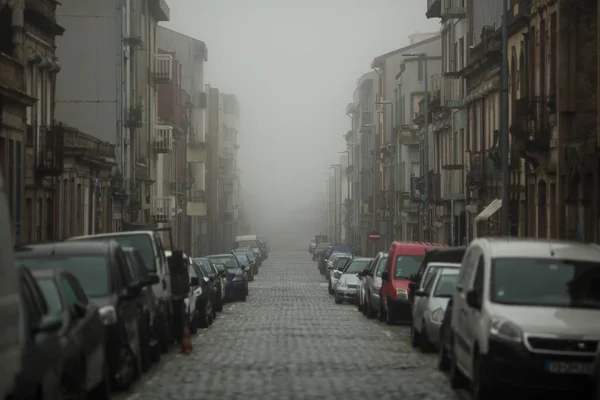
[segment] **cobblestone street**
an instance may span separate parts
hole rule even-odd
[[[368,320],[351,305],[336,305],[328,294],[325,282],[306,252],[291,253],[273,253],[263,266],[255,281],[250,284],[250,292],[247,302],[229,304],[209,329],[201,330],[193,340],[193,355],[170,354],[129,393],[121,395],[118,399],[175,399],[179,400],[216,399],[361,399],[366,398],[389,399],[456,399],[445,379],[435,368],[435,355],[424,355],[413,350],[409,343],[409,328],[401,326],[390,327],[376,321]]]

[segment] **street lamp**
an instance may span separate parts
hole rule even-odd
[[[425,91],[424,102],[424,112],[425,120],[424,124],[425,136],[424,145],[425,149],[424,154],[423,167],[425,182],[425,186],[424,207],[428,224],[430,219],[429,204],[429,99],[428,76],[428,72],[427,53],[404,53],[403,57],[413,57],[423,61],[424,93]]]
[[[389,206],[388,204],[389,212],[386,238],[389,239],[389,246],[393,242],[394,232],[394,208],[395,204],[394,183],[392,170],[394,165],[392,161],[395,157],[393,151],[389,161],[388,174],[388,194]],[[391,124],[390,122],[391,130],[391,139],[392,147],[396,145],[396,140],[394,128],[394,109],[392,101],[382,101],[380,102],[375,102],[376,105],[390,105],[391,111]]]

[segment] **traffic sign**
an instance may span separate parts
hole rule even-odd
[[[381,236],[381,234],[377,231],[371,231],[369,234],[369,240],[372,242],[376,242],[380,240]]]

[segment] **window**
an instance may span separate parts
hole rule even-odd
[[[79,302],[75,291],[65,277],[61,277],[61,286],[64,293],[67,301],[67,304],[70,308]]]
[[[48,305],[48,314],[53,315],[60,314],[63,308],[59,292],[54,280],[50,279],[40,279],[36,281]]]

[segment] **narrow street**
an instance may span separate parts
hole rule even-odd
[[[255,281],[250,284],[250,292],[247,302],[229,304],[209,329],[202,330],[193,338],[193,355],[171,354],[142,379],[131,392],[118,396],[119,399],[167,399],[188,400],[225,398],[230,399],[362,399],[367,398],[390,399],[456,399],[445,379],[435,368],[436,355],[424,355],[412,349],[409,342],[409,328],[402,326],[388,326],[383,323],[366,319],[353,305],[336,305],[328,294],[325,282],[306,252],[290,253],[272,253],[261,269]]]

